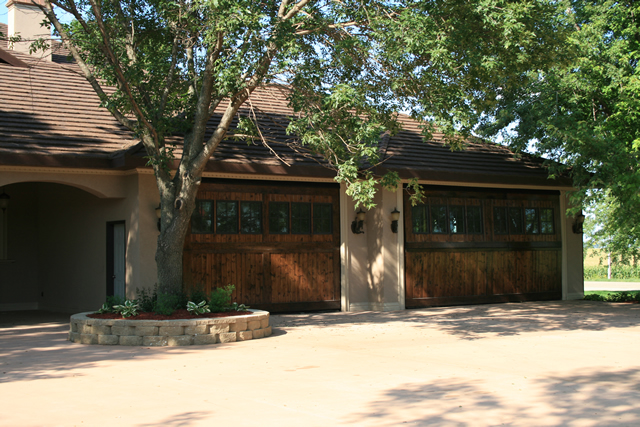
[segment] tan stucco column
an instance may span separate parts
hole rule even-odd
[[[567,300],[582,299],[584,295],[583,246],[583,235],[574,233],[573,228],[575,218],[566,214],[569,204],[566,191],[561,191],[560,200],[561,229],[562,237],[562,296],[563,300]]]
[[[355,217],[354,202],[347,196],[344,184],[341,188],[341,215],[342,307],[342,311],[361,311],[366,310],[387,311],[404,309],[404,275],[403,220],[399,221],[398,234],[391,231],[391,212],[395,209],[402,210],[402,186],[395,192],[379,188],[374,200],[376,207],[368,211],[364,223],[364,234],[354,234],[351,229],[351,224]]]

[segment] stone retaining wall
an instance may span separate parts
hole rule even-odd
[[[76,343],[87,344],[140,346],[171,346],[204,345],[248,340],[266,337],[271,335],[271,328],[269,324],[269,313],[261,310],[250,310],[250,314],[237,316],[181,320],[138,320],[116,319],[94,319],[86,316],[94,312],[79,313],[71,316],[70,325],[69,340]]]

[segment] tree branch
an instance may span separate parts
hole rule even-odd
[[[334,24],[327,25],[325,28],[334,29],[340,29],[359,25],[359,22],[355,21],[349,21],[349,22]],[[295,32],[295,35],[307,35],[312,33],[317,32],[322,30],[322,28],[313,28],[315,29],[303,30],[299,30]]]
[[[311,0],[300,0],[286,15],[282,17],[282,20],[285,21],[291,18],[297,14],[302,8],[308,4]]]
[[[287,6],[289,5],[289,0],[282,0],[282,1],[279,7],[278,14],[277,16],[280,18],[283,18],[285,14]]]
[[[160,147],[160,139],[155,129],[147,120],[136,100],[127,78],[125,77],[119,61],[114,52],[111,46],[110,38],[101,15],[101,10],[96,0],[89,0],[93,10],[96,22],[103,39],[102,45],[107,59],[112,65],[119,84],[125,93],[131,104],[132,109],[138,120],[147,130],[153,138],[156,147]]]
[[[135,32],[135,28],[132,20],[130,18],[128,21],[121,6],[121,2],[117,0],[111,0],[112,5],[116,11],[116,14],[125,33],[126,34],[125,41],[127,56],[131,63],[136,63],[136,55],[134,46]],[[130,34],[126,29],[130,27]]]
[[[137,128],[136,122],[126,117],[114,106],[108,102],[109,97],[105,92],[93,73],[87,65],[72,42],[69,36],[53,11],[50,0],[45,0],[45,6],[40,8],[52,24],[71,53],[84,76],[90,84],[102,102],[106,104],[105,106],[122,125],[133,131]],[[53,3],[57,5],[58,2]]]

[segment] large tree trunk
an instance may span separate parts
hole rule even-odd
[[[156,256],[158,287],[158,291],[163,293],[176,294],[182,290],[183,268],[183,251],[185,236],[173,237],[166,233],[161,233],[158,240]]]
[[[161,230],[158,239],[156,255],[158,291],[163,293],[176,294],[183,290],[183,251],[186,236],[190,222],[191,215],[195,206],[195,200],[199,185],[200,179],[194,181],[189,177],[185,179],[174,179],[173,185],[165,185],[158,180],[161,197]],[[172,190],[177,182],[180,189],[179,193]]]

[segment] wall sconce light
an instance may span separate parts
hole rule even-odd
[[[361,207],[358,212],[356,214],[356,219],[352,222],[351,227],[353,233],[356,234],[362,234],[364,233],[363,228],[364,220],[366,216],[366,212],[364,212]]]
[[[160,203],[156,209],[155,207],[155,212],[158,219],[157,222],[157,228],[160,233],[161,229],[161,207]]]
[[[393,208],[395,209],[391,212],[391,229],[393,233],[398,233],[398,222],[400,218],[400,211],[397,210],[397,208]]]
[[[573,232],[576,234],[583,234],[583,225],[585,218],[585,216],[581,213],[577,215],[576,215],[574,224],[573,225]]]

